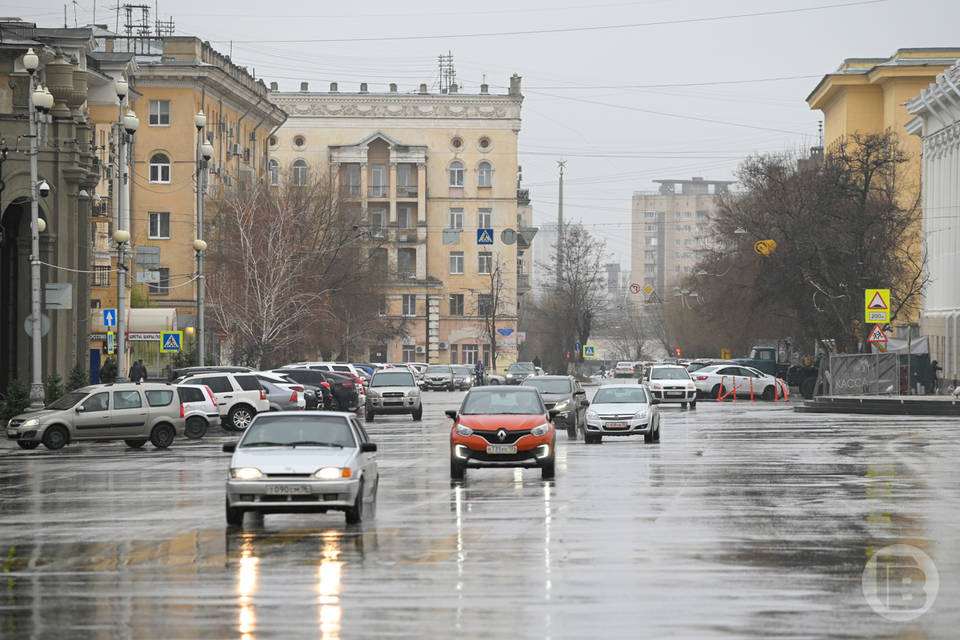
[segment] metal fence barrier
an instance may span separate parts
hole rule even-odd
[[[826,369],[823,373],[824,387],[824,395],[900,395],[900,373],[897,353],[876,353],[874,354],[848,354],[830,355]]]

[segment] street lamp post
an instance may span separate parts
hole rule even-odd
[[[204,235],[204,188],[207,165],[214,152],[212,145],[204,139],[203,133],[207,119],[201,108],[194,118],[194,123],[197,130],[196,178],[197,194],[197,235],[193,245],[196,253],[197,267],[197,361],[200,366],[205,366],[205,291],[204,258],[203,253],[206,249],[207,245],[203,239]]]
[[[118,204],[117,227],[112,236],[117,245],[118,258],[117,281],[117,348],[118,380],[122,381],[126,380],[126,303],[125,299],[126,283],[125,251],[126,245],[130,240],[129,228],[128,194],[128,178],[126,152],[127,138],[135,133],[139,125],[139,121],[135,114],[129,110],[124,114],[125,99],[128,93],[128,85],[121,75],[115,82],[115,89],[119,102],[119,119],[117,132],[118,148]]]

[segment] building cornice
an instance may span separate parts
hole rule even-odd
[[[334,93],[284,93],[272,92],[268,98],[287,112],[291,119],[304,118],[366,118],[488,120],[519,120],[523,96],[498,95],[494,96],[458,94],[450,95]]]

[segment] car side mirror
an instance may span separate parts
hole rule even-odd
[[[78,413],[80,413],[85,412],[85,408],[83,405],[79,405],[75,408],[75,412]]]
[[[360,448],[361,452],[366,452],[370,453],[375,452],[379,449],[376,444],[372,442],[362,442]]]
[[[552,422],[560,412],[561,411],[559,411],[555,409],[550,409],[548,412],[550,421]]]
[[[456,420],[458,414],[458,410],[452,409],[450,409],[445,411],[446,415],[453,420]]]
[[[587,400],[585,399],[580,401],[580,406],[584,407],[588,407],[590,406],[590,402]]]
[[[222,445],[222,452],[229,453],[234,453],[237,447],[237,443],[226,443]]]
[[[650,400],[650,404],[652,405],[656,405],[660,404],[660,400],[655,398],[651,398]]]

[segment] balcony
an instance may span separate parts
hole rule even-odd
[[[368,188],[368,197],[373,198],[387,198],[389,195],[389,185],[369,185]]]
[[[341,185],[341,197],[348,198],[360,198],[362,193],[361,185],[357,184],[348,184],[344,185]]]
[[[418,187],[415,185],[397,185],[397,197],[403,199],[416,199],[418,196]]]
[[[517,279],[517,285],[518,289],[530,289],[530,278],[529,274],[518,274]]]

